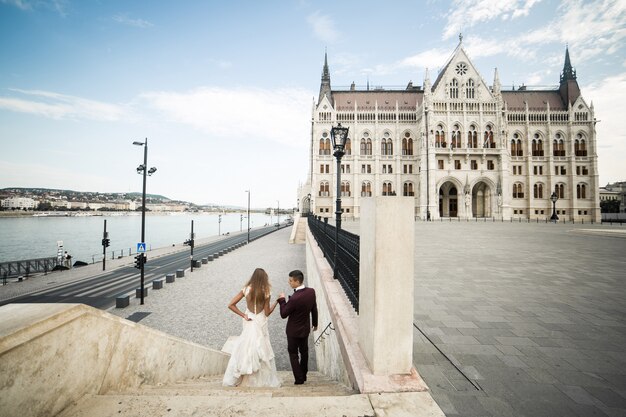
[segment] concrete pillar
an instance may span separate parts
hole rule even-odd
[[[413,199],[408,197],[383,196],[361,199],[360,249],[359,344],[374,375],[409,374],[412,368],[414,292],[414,236]]]

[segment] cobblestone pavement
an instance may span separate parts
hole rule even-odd
[[[288,273],[294,269],[305,270],[305,246],[288,244],[291,228],[285,228],[250,243],[198,268],[194,268],[194,272],[186,271],[185,277],[176,279],[175,283],[165,284],[162,290],[150,290],[143,306],[134,298],[129,307],[122,309],[111,308],[109,312],[124,318],[136,313],[150,313],[139,323],[178,337],[219,350],[230,336],[239,335],[242,328],[242,320],[226,308],[228,303],[245,284],[255,268],[261,267],[268,273],[272,287],[272,303],[281,291],[289,294]],[[286,320],[281,319],[278,306],[269,319],[269,332],[278,370],[290,370],[285,332]],[[309,340],[310,353],[310,370],[316,370],[313,341]],[[239,305],[240,309],[246,309],[243,300]]]
[[[415,323],[428,337],[415,330],[414,363],[431,390],[434,398],[447,416],[541,417],[578,416],[626,416],[626,228],[590,225],[483,223],[420,223],[416,223]],[[480,390],[453,366],[458,367]]]

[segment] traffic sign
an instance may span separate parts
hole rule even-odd
[[[136,252],[139,253],[145,253],[146,251],[146,246],[145,242],[139,242],[141,243],[137,243],[137,248]]]

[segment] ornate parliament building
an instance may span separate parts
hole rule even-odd
[[[560,220],[600,221],[598,173],[594,108],[582,97],[567,49],[559,87],[538,89],[523,86],[516,89],[503,89],[496,68],[491,86],[487,84],[472,63],[460,42],[449,60],[432,83],[427,72],[422,86],[407,85],[404,89],[368,88],[364,91],[353,86],[343,89],[332,89],[326,55],[318,100],[313,106],[310,155],[310,172],[307,183],[299,189],[300,210],[324,217],[334,218],[337,183],[336,165],[330,134],[331,128],[339,123],[349,128],[349,139],[341,165],[341,205],[344,219],[360,218],[360,200],[374,196],[403,196],[414,200],[416,219],[456,218],[465,219],[479,218],[544,220],[552,215],[552,193],[557,194],[556,212]]]

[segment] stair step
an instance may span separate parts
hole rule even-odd
[[[188,415],[229,417],[296,416],[302,417],[341,416],[349,417],[364,416],[375,416],[368,396],[363,394],[344,397],[262,397],[242,396],[237,398],[217,396],[149,396],[108,395],[87,395],[80,401],[60,414],[60,417],[110,417],[127,416],[164,417]]]
[[[281,381],[281,388],[259,387],[222,387],[222,375],[211,376],[164,385],[145,385],[135,389],[131,389],[120,392],[110,392],[106,395],[131,396],[135,395],[156,396],[243,396],[241,395],[260,397],[311,397],[346,396],[356,394],[354,390],[328,378],[318,372],[309,372],[307,382],[303,385],[293,385],[293,375],[289,372],[278,372],[278,376]]]

